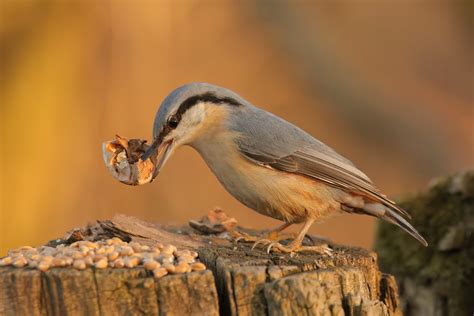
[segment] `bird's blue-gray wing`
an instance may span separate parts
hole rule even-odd
[[[292,124],[272,114],[252,106],[236,109],[239,113],[229,123],[232,130],[240,134],[240,137],[236,138],[236,142],[241,153],[248,159],[257,164],[282,171],[304,175],[351,193],[363,196],[370,200],[381,203],[405,217],[410,217],[407,213],[375,188],[370,179],[347,159],[338,154],[331,148]]]

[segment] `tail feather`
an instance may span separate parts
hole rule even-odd
[[[365,213],[376,217],[381,218],[389,222],[398,226],[404,230],[426,247],[428,244],[426,241],[410,223],[395,210],[393,210],[388,206],[376,203],[366,203],[362,209]]]

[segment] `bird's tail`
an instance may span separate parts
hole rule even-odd
[[[378,203],[366,203],[362,209],[365,214],[371,215],[385,220],[400,227],[416,239],[422,244],[426,247],[428,244],[426,241],[410,223],[395,209],[393,209],[388,206]]]

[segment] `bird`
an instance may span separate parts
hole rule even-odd
[[[347,213],[370,215],[399,226],[423,245],[428,246],[426,241],[409,222],[410,215],[375,187],[372,181],[349,160],[330,147],[293,124],[254,105],[230,89],[207,83],[189,83],[175,89],[163,100],[156,114],[153,125],[153,142],[140,159],[144,161],[152,156],[157,161],[153,176],[153,180],[177,148],[187,145],[196,150],[225,189],[241,203],[260,214],[282,221],[282,225],[273,230],[264,238],[254,238],[254,246],[260,243],[269,246],[267,250],[291,253],[308,250],[330,255],[332,250],[328,245],[303,246],[302,242],[313,223],[318,222],[333,215]],[[284,244],[274,237],[293,224],[302,224],[301,228],[290,243]]]

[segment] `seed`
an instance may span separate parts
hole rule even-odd
[[[178,250],[174,251],[174,255],[177,257],[183,256],[190,255],[190,251],[186,249],[184,250]]]
[[[164,264],[163,266],[169,273],[173,273],[175,270],[176,268],[177,267],[172,264],[166,263],[168,264]]]
[[[165,245],[161,251],[162,254],[170,254],[170,255],[174,253],[176,251],[176,247],[172,245],[166,245],[166,247]]]
[[[22,256],[19,257],[15,260],[13,262],[13,266],[17,268],[24,267],[27,263],[27,259]]]
[[[6,266],[11,265],[13,261],[12,258],[13,257],[8,256],[6,257],[5,257],[1,259],[0,260],[0,266]]]
[[[55,257],[52,261],[51,263],[53,267],[61,267],[65,266],[65,260],[61,259],[63,258]]]
[[[112,261],[118,258],[120,254],[118,253],[120,252],[114,251],[108,254],[108,259]]]
[[[107,267],[108,265],[107,259],[103,258],[105,259],[101,259],[95,263],[95,267],[99,269],[103,269]]]
[[[185,262],[191,263],[195,261],[193,256],[192,258],[192,256],[188,254],[189,255],[182,255],[178,257],[178,262],[184,261]]]
[[[139,264],[139,259],[135,257],[133,258],[126,258],[125,261],[125,267],[129,268],[133,268]]]
[[[119,258],[115,260],[114,263],[114,268],[123,268],[125,265],[124,261],[122,260],[124,259]]]
[[[130,242],[129,245],[134,251],[135,252],[139,252],[141,251],[141,247],[143,247],[137,242]]]
[[[158,279],[168,274],[168,270],[164,268],[158,268],[154,270],[153,269],[153,273],[154,277]]]
[[[93,261],[96,262],[97,262],[103,259],[107,259],[107,256],[101,254],[97,254],[93,256]]]
[[[102,248],[98,248],[95,250],[96,254],[105,254],[106,249],[103,247]]]
[[[193,271],[201,271],[206,270],[206,266],[202,263],[201,262],[197,262],[193,264],[192,263],[191,267]]]
[[[112,239],[105,240],[107,241],[105,243],[110,246],[117,245],[122,242],[120,239],[116,238],[112,238]]]
[[[187,249],[178,250],[174,245],[157,243],[151,247],[147,245],[142,245],[135,241],[128,243],[115,237],[111,239],[94,242],[84,240],[75,242],[70,245],[61,244],[56,247],[43,246],[36,248],[26,246],[8,251],[8,256],[0,259],[0,266],[12,265],[18,268],[27,266],[31,268],[36,268],[41,271],[46,271],[53,267],[62,267],[71,266],[78,270],[83,270],[90,266],[94,266],[98,269],[103,269],[107,267],[116,268],[132,268],[140,266],[149,271],[153,271],[154,276],[159,278],[169,273],[175,274],[193,271],[201,271],[207,269],[203,263],[195,263],[198,253]]]
[[[33,268],[37,268],[39,263],[38,261],[34,260],[29,260],[28,263],[28,267]]]
[[[110,255],[108,254],[110,254],[114,252],[115,252],[115,248],[112,246],[107,246],[103,248],[105,249],[104,254]]]
[[[169,255],[162,254],[160,255],[159,255],[157,259],[159,259],[157,260],[163,264],[168,263],[173,263],[174,259],[174,256],[167,254]]]
[[[189,272],[191,269],[187,262],[181,262],[179,265],[175,266],[175,268],[173,272],[171,272],[177,274]]]
[[[70,247],[68,248],[64,248],[59,252],[63,255],[67,256],[71,256],[76,250],[75,248],[70,248]]]
[[[120,238],[116,237],[112,237],[114,238],[108,240],[106,241],[111,243],[109,244],[122,244],[123,242]]]
[[[187,267],[177,266],[176,267],[173,272],[170,273],[175,274],[179,274],[186,273],[187,271]]]
[[[154,260],[146,260],[144,264],[144,268],[147,270],[154,270],[160,267],[161,265],[157,262]]]
[[[140,265],[143,264],[143,258],[137,257],[134,255],[130,257],[129,256],[129,260],[133,260],[136,264],[136,265]]]
[[[37,254],[34,254],[30,256],[30,259],[37,261],[39,261],[41,259],[41,255]]]
[[[77,251],[73,251],[71,255],[73,259],[80,259],[84,257],[84,253]]]
[[[86,269],[86,264],[84,260],[78,259],[80,260],[75,260],[73,264],[73,266],[75,269],[82,270]]]
[[[129,256],[133,254],[134,252],[134,251],[131,247],[125,246],[120,249],[120,255],[123,256]]]
[[[149,260],[154,260],[155,256],[155,254],[151,252],[146,252],[144,253],[143,254],[143,259],[144,261]]]
[[[92,257],[86,257],[84,258],[84,262],[85,262],[87,266],[92,266],[94,262],[93,261]]]
[[[158,254],[162,253],[161,252],[161,250],[159,248],[155,247],[151,249],[151,253]]]
[[[84,240],[80,241],[73,243],[74,246],[79,248],[82,247],[88,247],[89,249],[89,242]]]
[[[44,272],[48,270],[49,269],[51,265],[51,261],[41,261],[38,265],[38,267],[37,267],[40,271]]]
[[[92,243],[94,242],[87,241],[86,244],[86,246],[92,249],[97,249],[99,247],[97,243]]]
[[[55,248],[47,246],[43,246],[41,250],[41,253],[44,255],[49,255],[51,256],[56,254],[57,252],[57,250]]]
[[[129,257],[134,258],[138,258],[139,260],[143,260],[144,256],[144,254],[142,253],[135,253],[133,254]]]
[[[129,246],[133,248],[134,247],[141,247],[140,243],[139,243],[135,241],[130,241],[128,244]]]

